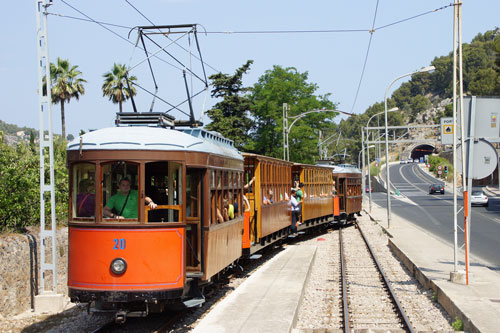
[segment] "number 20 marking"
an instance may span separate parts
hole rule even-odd
[[[116,250],[121,249],[121,250],[125,249],[125,239],[115,239],[113,240],[114,244],[113,250]]]

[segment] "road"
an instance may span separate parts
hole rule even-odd
[[[444,196],[440,194],[428,195],[429,184],[438,182],[436,179],[426,174],[415,164],[392,164],[390,168],[391,185],[401,192],[401,197],[391,196],[392,212],[405,218],[414,224],[430,232],[452,245],[454,241],[453,230],[453,197],[452,188],[446,187]],[[482,260],[492,269],[500,272],[500,197],[489,197],[489,207],[471,207],[471,247],[470,251],[473,256]],[[458,245],[461,246],[464,242],[464,236],[463,227],[464,223],[463,212],[458,215],[458,226],[463,229],[458,231]],[[386,193],[372,193],[372,199],[382,207],[386,207]],[[458,200],[459,207],[463,202],[460,196]],[[460,262],[464,258],[459,256]]]

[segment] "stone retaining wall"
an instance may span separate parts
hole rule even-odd
[[[31,228],[27,234],[0,234],[0,316],[12,316],[29,310],[33,308],[34,296],[38,293],[40,255],[39,228]],[[56,248],[57,266],[57,293],[68,295],[67,282],[67,270],[68,228],[59,228],[57,231],[57,244]],[[52,277],[46,275],[46,289],[51,288],[47,283],[52,283]],[[51,259],[51,252],[47,250],[47,260]]]

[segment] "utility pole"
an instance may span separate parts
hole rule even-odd
[[[48,47],[47,8],[52,4],[52,0],[35,0],[36,9],[37,33],[37,53],[38,77],[39,115],[40,122],[39,137],[40,163],[40,266],[39,293],[35,297],[34,308],[38,313],[62,309],[63,302],[63,294],[56,295],[57,286],[56,223],[54,160],[52,121],[50,65]],[[49,159],[49,183],[46,182],[46,170],[45,161],[47,152]],[[50,195],[50,212],[46,214],[46,194]],[[46,121],[48,132],[48,141],[45,137]],[[50,215],[50,227],[46,220],[47,215]],[[47,274],[52,278],[52,282],[46,280]],[[46,88],[45,95],[43,90],[44,83],[44,79]],[[47,258],[47,253],[51,253],[51,258]]]
[[[456,128],[457,120],[457,107],[460,102],[460,115],[461,123],[460,130],[462,153],[462,180],[464,203],[464,222],[465,244],[465,280],[462,272],[458,272],[458,248],[457,221],[459,213],[457,199],[457,148],[456,150],[457,141],[456,130],[453,131],[453,193],[454,243],[454,271],[449,274],[452,281],[461,283],[464,279],[465,284],[469,285],[469,276],[468,272],[469,264],[469,249],[470,245],[469,240],[469,215],[468,202],[470,198],[465,182],[466,178],[465,145],[465,128],[463,109],[463,84],[462,61],[462,45],[461,22],[461,7],[462,3],[457,0],[454,0],[454,7],[453,38],[453,128]],[[457,100],[457,84],[459,84],[459,100]]]

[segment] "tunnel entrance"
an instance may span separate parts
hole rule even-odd
[[[411,152],[411,158],[414,159],[420,160],[420,157],[424,157],[425,155],[429,155],[433,153],[435,151],[435,147],[431,145],[425,144],[421,145],[419,145],[414,148]]]

